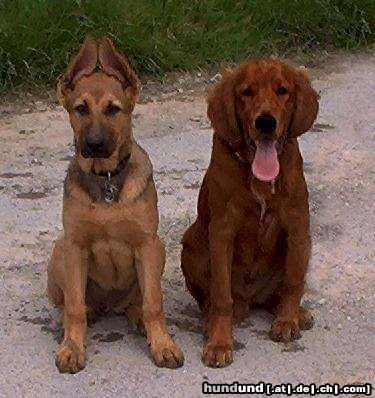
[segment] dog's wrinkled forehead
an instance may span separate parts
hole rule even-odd
[[[121,102],[124,97],[124,92],[121,83],[115,77],[109,76],[102,72],[95,72],[94,74],[87,76],[82,77],[77,83],[74,90],[72,94],[74,102],[80,99],[84,100],[88,98],[92,99],[96,103],[102,102],[101,101],[108,96],[108,100],[117,100]]]

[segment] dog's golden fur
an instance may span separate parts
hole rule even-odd
[[[65,182],[63,205],[63,221],[64,231],[55,244],[48,268],[48,294],[54,304],[61,308],[64,337],[57,354],[56,363],[59,371],[74,373],[84,368],[86,362],[85,345],[87,310],[99,311],[106,307],[125,312],[132,321],[144,327],[153,359],[157,365],[169,367],[182,366],[183,354],[168,334],[162,306],[162,295],[160,282],[165,262],[165,249],[157,234],[158,222],[157,195],[152,175],[152,166],[146,153],[133,139],[131,124],[131,114],[138,96],[139,86],[138,78],[127,62],[115,49],[110,41],[105,38],[98,43],[87,38],[77,56],[72,60],[66,73],[59,83],[58,94],[61,102],[68,112],[75,137],[76,153],[70,165]],[[104,141],[102,150],[107,154],[100,157],[90,156],[85,151],[89,134]],[[105,201],[105,192],[108,172],[115,174],[111,179],[115,192],[112,204]],[[102,72],[93,72],[99,60]]]
[[[198,302],[204,313],[206,340],[203,352],[203,360],[206,365],[216,367],[227,366],[233,359],[232,318],[242,319],[249,315],[249,310],[256,305],[263,305],[276,316],[271,329],[271,336],[274,340],[288,341],[299,337],[299,329],[311,327],[312,319],[308,311],[300,306],[310,253],[310,243],[308,193],[303,173],[303,163],[296,137],[308,130],[316,118],[318,107],[318,96],[312,88],[304,71],[275,60],[260,60],[241,65],[232,71],[227,71],[208,99],[208,114],[214,129],[213,145],[211,161],[201,186],[198,203],[198,216],[195,222],[186,232],[183,238],[182,267],[188,289]],[[270,148],[270,143],[273,147],[273,161],[271,182],[264,182],[255,177],[254,173],[262,174],[254,166],[256,151],[261,147]],[[273,124],[258,127],[256,120]],[[263,161],[262,167],[268,169],[267,161]],[[265,159],[271,158],[266,152]],[[271,173],[267,169],[264,176]]]

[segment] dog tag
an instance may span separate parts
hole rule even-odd
[[[106,182],[104,197],[104,201],[109,204],[110,204],[113,202],[115,195],[116,187],[114,186],[110,183],[111,178],[111,174],[112,173],[108,172],[108,179]]]
[[[106,203],[111,204],[113,202],[114,198],[114,190],[112,186],[107,186],[106,190],[105,191],[104,199]]]

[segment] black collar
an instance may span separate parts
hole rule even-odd
[[[90,172],[96,176],[103,177],[108,177],[109,174],[111,176],[109,177],[114,177],[122,172],[126,166],[130,158],[131,154],[132,153],[129,153],[120,161],[115,169],[111,171],[104,172],[102,171],[98,173],[95,173],[95,171],[92,171]]]
[[[253,149],[255,150],[255,148],[250,147],[245,141],[242,137],[234,141],[231,141],[227,140],[219,135],[217,135],[217,137],[222,144],[227,148],[232,156],[236,159],[242,163],[250,163],[250,160],[248,158],[248,153],[242,153],[244,152],[243,148],[246,151]]]
[[[75,158],[69,167],[65,185],[66,186],[68,181],[74,181],[90,198],[94,202],[104,202],[108,204],[119,201],[121,192],[124,186],[125,180],[131,167],[126,167],[130,158],[130,154],[128,154],[119,162],[117,167],[112,171],[101,173],[95,173],[92,171],[86,174],[80,167],[76,159]]]

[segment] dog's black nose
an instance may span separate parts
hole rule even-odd
[[[263,114],[256,118],[255,123],[255,128],[260,132],[265,134],[269,134],[274,132],[276,128],[277,122],[275,118],[271,115],[267,114]]]
[[[94,153],[103,149],[105,145],[105,140],[103,135],[91,135],[89,134],[86,138],[86,145],[88,149]]]
[[[105,135],[101,134],[88,134],[83,141],[83,145],[81,151],[82,155],[86,158],[93,158],[91,157],[100,158],[104,158],[109,156],[109,142]]]

